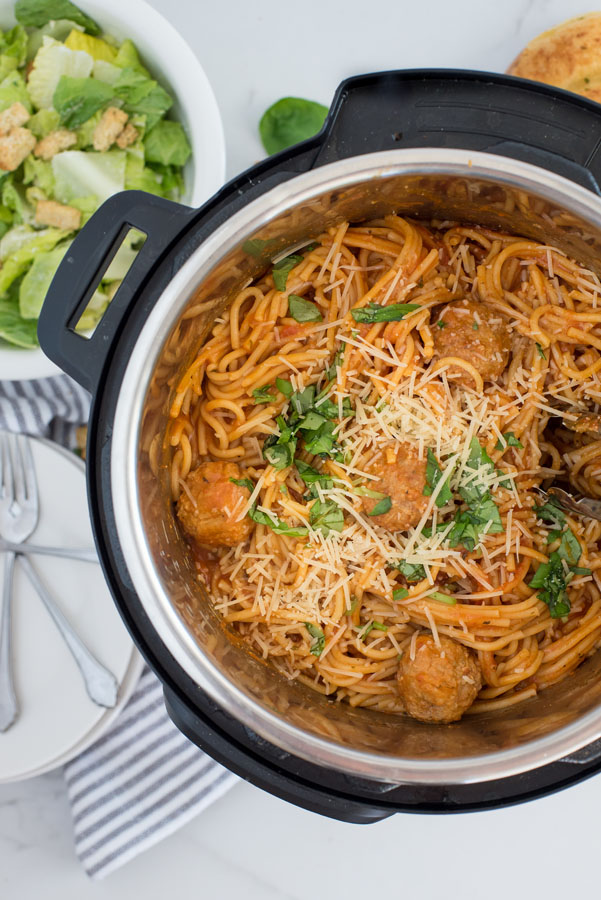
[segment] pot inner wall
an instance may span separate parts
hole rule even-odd
[[[185,666],[197,683],[237,717],[243,709],[245,722],[264,737],[294,753],[298,735],[298,755],[309,756],[302,737],[318,738],[315,760],[345,769],[345,754],[359,752],[363,761],[350,769],[370,776],[370,761],[385,754],[391,781],[397,777],[393,760],[403,761],[404,779],[413,764],[426,760],[456,760],[537,747],[535,754],[525,754],[518,771],[549,760],[544,740],[588,716],[591,723],[601,700],[601,653],[587,660],[572,677],[520,705],[492,714],[468,715],[458,724],[430,727],[406,717],[387,716],[332,701],[295,682],[289,682],[252,652],[220,621],[196,576],[194,561],[183,540],[170,503],[171,448],[166,433],[174,390],[212,325],[241,287],[265,269],[272,258],[307,241],[329,226],[347,219],[358,222],[392,213],[414,218],[446,220],[485,225],[554,245],[601,275],[601,231],[595,219],[597,199],[591,194],[539,169],[480,154],[446,151],[461,159],[461,165],[430,164],[415,172],[402,165],[376,166],[377,153],[361,173],[332,179],[335,186],[324,188],[326,168],[338,173],[341,164],[323,167],[320,190],[307,189],[293,202],[285,198],[290,186],[278,187],[236,215],[212,237],[223,235],[222,249],[211,253],[201,245],[187,265],[196,265],[193,290],[170,296],[171,323],[147,345],[160,348],[148,365],[149,377],[143,382],[143,403],[128,424],[137,456],[137,524],[144,539],[143,560],[135,563],[150,573],[155,595],[147,608],[154,625],[171,648],[186,634]],[[553,759],[583,743],[582,737],[554,744]],[[601,734],[601,724],[590,725],[587,740]],[[429,152],[432,158],[445,156],[441,150]],[[319,759],[321,745],[331,748]]]

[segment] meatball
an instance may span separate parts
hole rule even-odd
[[[428,506],[429,499],[423,493],[426,482],[426,457],[420,459],[417,446],[404,442],[396,445],[393,449],[396,455],[392,462],[388,462],[388,456],[385,450],[364,468],[365,473],[376,476],[378,480],[370,480],[367,486],[373,490],[390,497],[392,504],[388,512],[373,516],[373,522],[392,531],[404,531],[417,524]],[[381,500],[362,496],[362,508],[369,516]]]
[[[398,671],[398,690],[408,714],[421,721],[435,723],[448,723],[458,720],[474,701],[482,685],[480,666],[473,652],[447,636],[440,636],[440,648],[436,644],[432,635],[424,633],[417,637],[413,659],[408,651],[403,654]]]
[[[435,320],[432,328],[435,354],[434,359],[454,356],[470,363],[477,370],[484,380],[495,380],[502,374],[508,363],[510,344],[510,335],[505,317],[481,303],[467,300],[452,302],[446,305]],[[465,369],[455,366],[448,369],[448,377],[467,386],[473,386],[473,380]]]
[[[211,547],[220,546],[234,546],[246,540],[252,531],[253,523],[247,516],[238,522],[237,520],[243,506],[250,496],[249,488],[232,483],[231,479],[242,479],[242,474],[238,464],[230,462],[207,462],[201,464],[194,470],[190,472],[185,481],[186,489],[183,490],[177,503],[177,514],[186,533],[203,545]]]

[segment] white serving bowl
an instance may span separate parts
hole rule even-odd
[[[142,60],[152,74],[176,100],[169,115],[183,124],[191,144],[193,154],[184,169],[185,191],[181,201],[192,206],[199,206],[213,194],[223,183],[225,175],[225,145],[222,122],[216,100],[206,75],[199,61],[185,40],[167,20],[144,0],[75,0],[76,4],[98,22],[102,29],[120,40],[131,39],[139,50]],[[0,347],[0,379],[7,380],[33,379],[60,374],[60,370],[45,355],[41,349],[20,349],[1,342]],[[0,27],[4,29],[15,25],[13,1],[0,0]]]

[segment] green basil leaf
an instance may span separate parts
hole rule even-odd
[[[262,452],[264,459],[278,471],[288,467],[292,465],[296,448],[296,440],[282,441],[282,436],[270,435],[265,441],[263,445]]]
[[[566,516],[564,511],[555,498],[551,495],[545,503],[541,506],[535,506],[534,510],[538,518],[556,525],[561,525],[565,524]]]
[[[544,350],[539,342],[536,342],[536,346],[538,354],[541,358],[546,360],[546,356]]]
[[[436,601],[444,603],[448,605],[456,605],[456,599],[451,595],[439,591],[435,591],[429,595],[431,598],[436,600]]]
[[[440,481],[442,477],[442,470],[431,448],[428,448],[427,453],[426,480],[426,484],[423,489],[423,496],[431,496]],[[450,502],[453,496],[447,478],[443,486],[440,490],[435,500],[436,506],[440,508]]]
[[[333,487],[333,482],[327,474],[323,474],[302,460],[296,459],[294,464],[302,480],[307,484],[319,484],[325,488]]]
[[[426,572],[424,566],[420,564],[412,564],[405,561],[390,562],[391,567],[396,568],[404,576],[408,583],[416,583],[425,579],[426,577]]]
[[[312,506],[310,512],[309,517],[310,525],[316,530],[320,530],[326,537],[331,531],[342,532],[344,525],[343,510],[334,502],[329,500],[323,501],[317,499]]]
[[[300,392],[295,392],[291,398],[291,405],[294,411],[300,416],[304,416],[313,406],[315,399],[315,385],[310,385]]]
[[[513,432],[509,432],[502,435],[503,441],[499,439],[495,447],[496,450],[503,450],[507,447],[515,447],[519,449],[523,449],[523,445],[516,437]]]
[[[378,502],[368,514],[371,517],[373,517],[386,514],[392,507],[392,500],[390,496],[386,496]]]
[[[289,400],[294,391],[292,385],[290,381],[283,379],[279,377],[276,377],[275,384],[277,389]]]
[[[402,320],[407,314],[421,308],[418,304],[392,304],[385,306],[372,302],[368,306],[350,310],[354,320],[359,323],[371,323],[398,321]]]
[[[377,500],[381,500],[387,497],[385,493],[373,490],[364,486],[359,486],[354,488],[354,493],[360,496],[365,496]]]
[[[247,478],[237,479],[231,478],[228,480],[238,486],[247,488],[251,494],[254,490],[255,486],[251,480]]]
[[[393,601],[399,601],[405,599],[409,595],[409,591],[405,588],[395,588],[393,591]]]
[[[300,323],[318,321],[322,321],[323,317],[319,309],[316,304],[299,296],[291,293],[288,298],[289,308],[288,310],[291,317],[296,321]]]
[[[566,560],[571,567],[577,564],[582,554],[582,549],[578,540],[569,527],[562,535],[561,542],[556,552],[558,553],[561,558]]]
[[[275,396],[271,393],[272,385],[264,385],[264,386],[253,390],[252,394],[255,404],[266,404],[275,401]]]
[[[305,435],[305,450],[313,455],[319,456],[323,455],[332,456],[337,453],[338,447],[333,433],[336,427],[334,423],[330,421],[326,421],[317,431],[309,433],[311,435]]]
[[[531,588],[538,590],[538,598],[547,604],[552,618],[561,618],[569,613],[571,606],[567,590],[567,581],[561,556],[556,551],[550,555],[548,562],[540,565],[529,584]]]
[[[285,291],[288,276],[292,269],[298,264],[303,261],[304,257],[298,254],[292,254],[275,263],[272,270],[273,279],[276,289],[281,292]]]
[[[326,370],[326,377],[330,383],[337,378],[337,369],[342,366],[344,358],[344,354],[345,350],[344,347],[337,351],[331,364]]]
[[[269,527],[277,534],[290,536],[303,537],[308,535],[308,530],[305,526],[299,527],[289,526],[275,517],[273,518],[262,511],[251,507],[248,513],[249,517],[258,524],[261,524]]]
[[[325,644],[325,636],[323,630],[319,627],[309,622],[304,622],[305,626],[312,639],[310,650],[311,654],[319,657],[323,651]]]
[[[328,113],[328,108],[316,102],[296,97],[286,97],[281,99],[268,108],[261,118],[259,125],[259,132],[264,148],[269,155],[277,153],[318,133],[321,129]]]
[[[68,0],[17,0],[14,9],[14,16],[20,24],[27,27],[40,28],[52,21],[67,19],[83,27],[85,31],[92,35],[98,35],[102,32],[100,26],[77,6]]]
[[[447,322],[440,320],[436,323],[440,330],[444,329],[447,326]]]

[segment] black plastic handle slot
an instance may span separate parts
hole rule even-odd
[[[322,136],[322,146],[313,164],[318,166],[360,154],[400,148],[439,147],[489,152],[526,161],[556,172],[598,193],[601,182],[601,106],[577,95],[541,84],[510,76],[459,70],[406,70],[377,73],[347,79],[338,87]]]
[[[39,318],[38,335],[43,351],[59,366],[89,391],[94,391],[115,339],[139,290],[155,266],[158,260],[188,226],[194,211],[189,208],[140,191],[128,191],[114,195],[105,202],[76,237],[60,265],[49,289]],[[146,239],[115,296],[90,337],[76,333],[75,327],[108,266],[131,227],[146,234]]]

